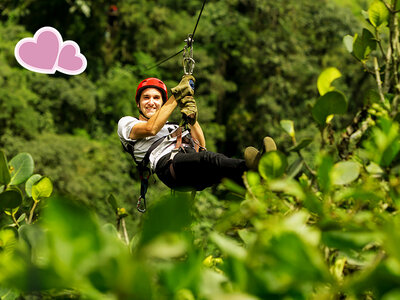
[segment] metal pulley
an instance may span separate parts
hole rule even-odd
[[[186,40],[185,38],[186,45],[184,46],[183,53],[183,64],[184,74],[187,75],[192,75],[193,73],[194,68],[195,64],[195,60],[193,58],[193,44],[194,40],[192,38],[192,34],[188,34],[188,36]]]

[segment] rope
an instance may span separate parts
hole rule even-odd
[[[158,62],[154,65],[146,69],[146,71],[154,68],[158,66],[172,58],[176,56],[184,51],[184,49],[183,49],[178,52],[161,61]],[[196,24],[191,37],[193,42],[194,35],[195,33],[200,19],[204,8],[205,6],[206,0],[204,0],[198,17],[197,20]]]

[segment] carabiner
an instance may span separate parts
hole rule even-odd
[[[183,64],[184,74],[187,75],[192,75],[193,73],[194,68],[195,64],[195,60],[193,58],[193,43],[194,41],[191,34],[189,34],[187,38],[186,40],[185,38],[186,45],[184,46],[183,53]]]
[[[144,197],[140,196],[137,203],[137,210],[142,213],[146,212],[146,199]],[[142,201],[143,199],[143,203]]]

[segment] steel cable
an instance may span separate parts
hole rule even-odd
[[[154,68],[171,59],[184,51],[184,49],[183,49],[178,52],[170,56],[169,57],[158,62],[154,65],[146,69],[147,70],[153,69]],[[206,0],[204,0],[199,15],[197,19],[197,21],[192,34],[191,37],[192,37],[191,40],[193,41],[194,36],[200,19],[204,8],[205,6]]]

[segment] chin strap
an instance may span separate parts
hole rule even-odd
[[[139,111],[140,115],[141,115],[148,120],[150,119],[148,117],[144,115],[144,114],[139,108]]]

